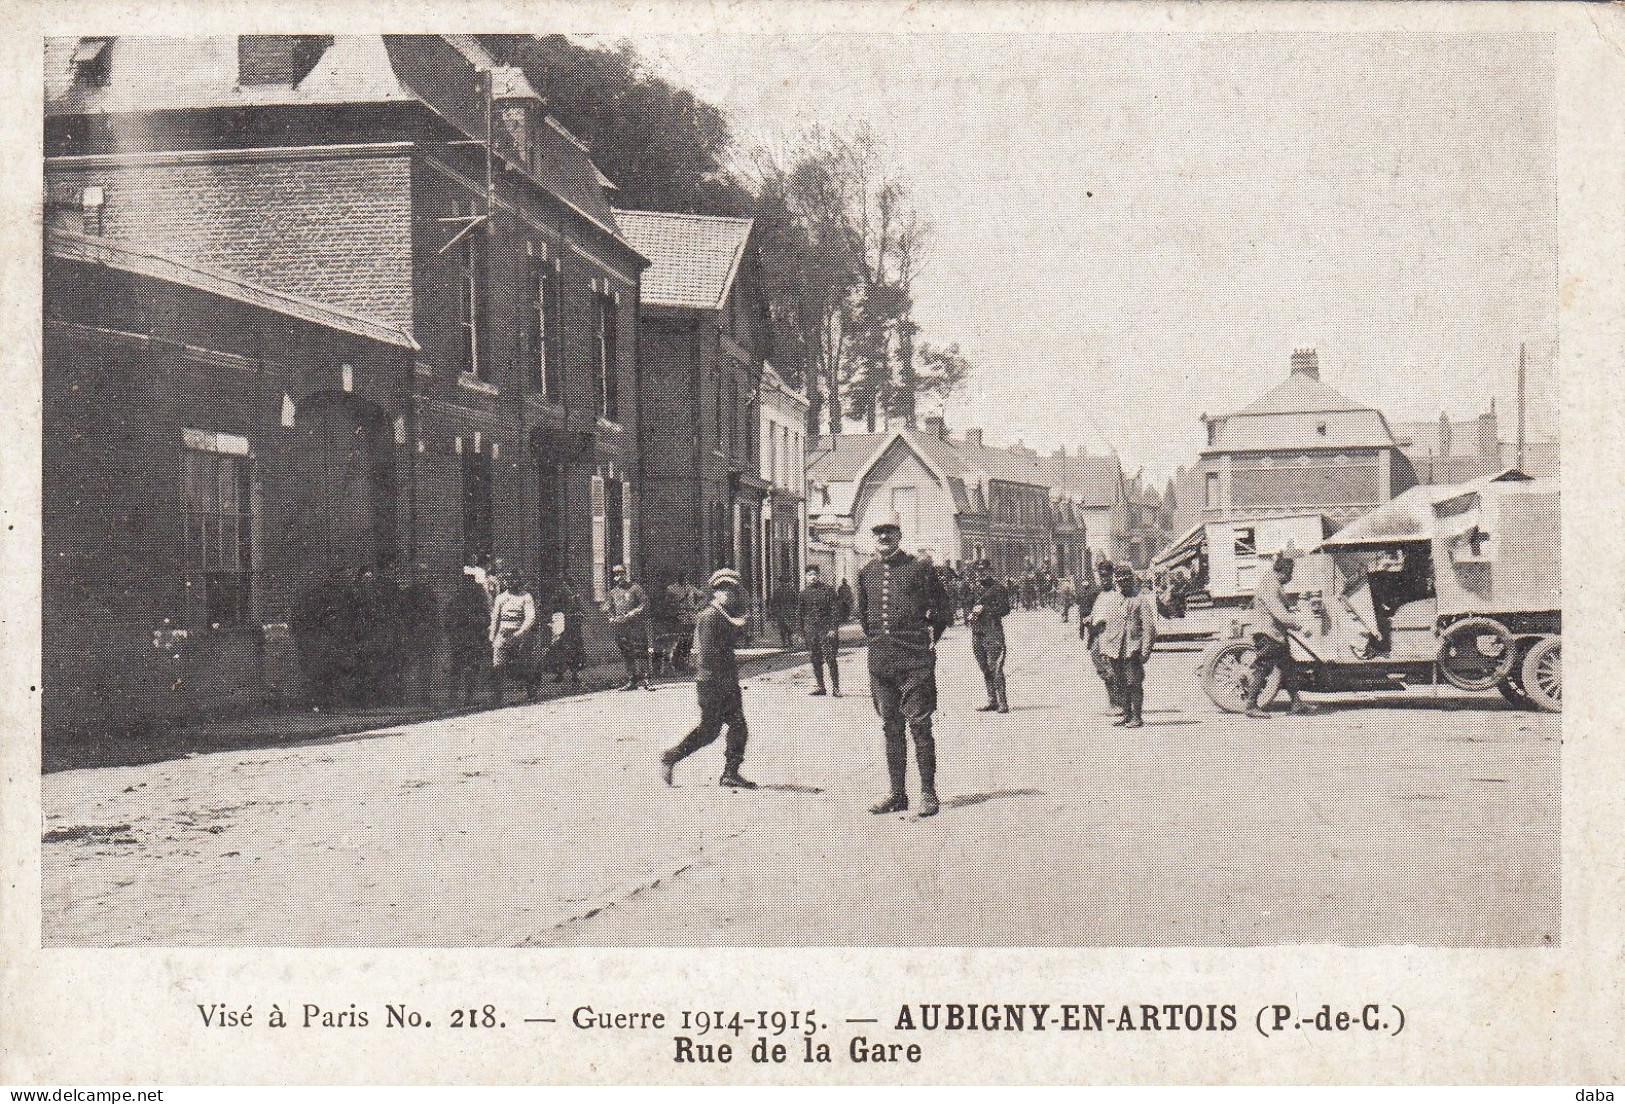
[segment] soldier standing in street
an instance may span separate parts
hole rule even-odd
[[[1099,647],[1100,626],[1094,615],[1094,607],[1103,599],[1114,593],[1116,576],[1111,561],[1102,560],[1098,565],[1099,584],[1087,608],[1080,601],[1080,630],[1089,646],[1091,660],[1106,689],[1110,708],[1115,710],[1124,707],[1114,667]]]
[[[829,687],[835,697],[841,697],[840,678],[837,660],[839,629],[842,620],[838,593],[822,580],[821,569],[816,565],[810,565],[805,570],[806,585],[797,598],[798,617],[801,630],[806,641],[816,684],[811,696],[826,695],[825,670],[827,665],[829,676]]]
[[[627,683],[620,688],[624,691],[634,690],[641,684],[646,690],[652,690],[649,673],[649,605],[647,596],[641,585],[632,582],[624,565],[616,564],[612,570],[612,585],[603,607],[615,632],[616,643],[627,672]]]
[[[985,712],[1009,713],[1009,708],[1004,667],[1006,652],[1003,618],[1011,611],[1008,592],[994,577],[990,564],[978,565],[976,582],[977,596],[968,620],[972,630],[972,650],[987,685],[988,703],[977,710]]]
[[[701,713],[699,724],[678,744],[661,757],[662,778],[671,786],[674,767],[685,758],[715,741],[726,727],[725,766],[718,783],[725,788],[755,790],[758,785],[739,774],[748,738],[748,727],[744,717],[735,650],[748,621],[740,576],[730,568],[721,568],[710,576],[711,603],[697,615],[692,657],[695,665],[695,681]]]
[[[1151,655],[1155,640],[1155,617],[1139,594],[1136,580],[1132,571],[1126,567],[1119,570],[1117,580],[1119,589],[1113,593],[1103,593],[1096,601],[1092,618],[1100,630],[1096,642],[1100,653],[1112,664],[1123,713],[1113,726],[1129,728],[1143,727],[1143,698],[1144,664]]]
[[[907,811],[907,735],[913,736],[921,785],[920,817],[935,816],[940,809],[935,787],[936,756],[931,717],[936,710],[935,645],[951,622],[950,600],[933,566],[901,550],[901,521],[894,515],[872,527],[879,555],[858,573],[857,597],[859,620],[868,641],[868,663],[873,704],[882,722],[891,794],[869,810],[876,815]]]

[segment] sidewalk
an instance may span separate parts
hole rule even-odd
[[[523,703],[517,688],[509,687],[503,707],[487,700],[475,705],[412,703],[375,707],[297,707],[159,728],[147,732],[107,735],[93,743],[46,741],[42,749],[42,772],[48,774],[66,770],[139,765],[234,749],[312,745],[368,733],[379,733],[421,722],[476,713]],[[579,691],[544,679],[538,700],[546,701],[604,692],[619,687],[626,678],[620,662],[607,662],[584,669]],[[751,675],[788,666],[806,656],[803,645],[788,649],[761,643],[738,651],[744,674]],[[841,634],[843,650],[861,642],[862,634],[856,625],[845,625]],[[688,674],[669,674],[655,678],[656,685],[681,685],[691,680]]]

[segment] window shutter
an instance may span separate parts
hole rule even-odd
[[[633,565],[632,554],[633,548],[632,531],[631,486],[629,482],[621,481],[621,535],[622,557],[621,561],[631,574]]]
[[[602,602],[606,597],[606,515],[605,484],[603,479],[595,475],[591,482],[591,490],[593,521],[593,591],[595,600]]]

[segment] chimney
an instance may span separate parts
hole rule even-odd
[[[975,447],[983,447],[983,431],[981,427],[971,427],[966,430],[965,435],[966,444]]]
[[[1291,357],[1291,375],[1303,375],[1309,378],[1318,380],[1320,377],[1317,350],[1311,347],[1295,349]]]
[[[1492,396],[1489,410],[1478,417],[1478,453],[1480,457],[1495,458],[1499,463],[1500,453],[1498,427],[1498,418],[1495,407],[1495,401]]]
[[[1057,459],[1066,459],[1068,454],[1066,446],[1062,445],[1056,448],[1052,454],[1052,458]]]
[[[1439,417],[1438,440],[1438,455],[1443,458],[1447,458],[1451,455],[1452,443],[1452,426],[1446,414],[1442,411]]]
[[[927,433],[939,439],[946,440],[948,436],[948,428],[944,417],[937,415],[931,415],[924,419],[924,427]]]

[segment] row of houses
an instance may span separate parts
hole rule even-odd
[[[760,598],[805,562],[805,400],[774,371],[750,221],[620,210],[588,147],[550,116],[520,69],[500,65],[469,36],[268,35],[194,39],[70,38],[48,40],[45,63],[44,580],[46,719],[180,715],[298,697],[299,666],[287,631],[302,595],[328,578],[365,569],[430,586],[444,601],[471,564],[500,564],[524,572],[544,596],[563,580],[588,600],[603,597],[612,567],[625,563],[654,591],[727,563],[742,570]],[[591,645],[608,653],[602,623],[589,622]]]
[[[969,428],[961,438],[952,435],[943,417],[930,417],[919,428],[821,438],[808,460],[810,555],[833,578],[851,579],[870,551],[869,527],[890,515],[900,519],[912,548],[948,565],[987,559],[1006,577],[1042,567],[1061,575],[1083,576],[1099,558],[1131,562],[1142,508],[1116,456],[1096,456],[1059,449],[1046,457],[1025,446],[999,447],[985,445],[982,428]]]

